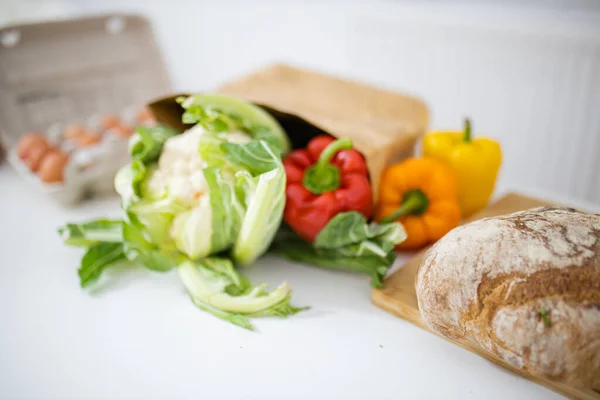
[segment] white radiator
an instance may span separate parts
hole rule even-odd
[[[590,18],[530,13],[519,18],[487,15],[443,15],[433,18],[425,13],[407,15],[388,7],[387,13],[379,11],[362,14],[347,25],[347,53],[355,75],[379,84],[416,94],[428,102],[432,112],[431,128],[460,128],[462,116],[472,116],[476,133],[485,133],[502,141],[505,156],[500,185],[528,187],[600,203],[600,20],[597,13]]]

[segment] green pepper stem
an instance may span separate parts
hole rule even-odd
[[[405,194],[402,202],[399,208],[397,209],[391,214],[380,220],[381,223],[388,223],[393,222],[402,217],[408,215],[419,215],[425,212],[429,203],[427,196],[419,189],[409,191]]]
[[[471,142],[472,138],[472,131],[471,122],[469,118],[466,118],[464,122],[464,134],[463,141],[469,143],[467,142]]]
[[[328,165],[331,160],[339,150],[348,150],[353,148],[353,144],[350,138],[342,138],[332,142],[322,151],[316,164],[316,167],[321,168],[324,166]]]
[[[339,170],[337,166],[330,164],[331,160],[338,151],[343,150],[348,150],[353,148],[352,141],[347,138],[342,138],[330,143],[321,153],[316,163],[305,171],[303,185],[314,194],[319,194],[339,188],[341,179]]]

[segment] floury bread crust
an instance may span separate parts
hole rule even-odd
[[[498,217],[484,219],[456,228],[439,241],[426,253],[418,272],[416,288],[421,316],[430,329],[449,338],[472,342],[497,355],[510,364],[532,374],[582,387],[600,389],[600,216],[582,213],[568,208],[543,207]]]

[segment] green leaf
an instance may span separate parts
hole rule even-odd
[[[336,248],[362,241],[370,237],[369,230],[366,219],[363,215],[357,212],[345,212],[340,213],[333,217],[323,229],[319,233],[315,239],[314,243],[315,247],[328,248]]]
[[[206,132],[201,136],[199,146],[199,153],[201,158],[206,161],[207,164],[212,167],[217,167],[230,172],[233,173],[239,169],[226,158],[220,144],[226,143],[226,138],[214,132]]]
[[[224,277],[229,282],[225,288],[231,290],[229,289],[235,288],[234,292],[238,295],[246,293],[252,286],[250,281],[246,277],[241,275],[236,272],[231,261],[227,259],[214,257],[210,257],[202,260],[202,264],[216,273]]]
[[[229,259],[214,257],[194,261],[188,260],[181,263],[178,268],[181,279],[192,296],[216,308],[226,311],[243,314],[249,314],[264,310],[278,304],[291,293],[289,285],[283,284],[274,290],[268,293],[264,291],[266,284],[253,286],[250,291],[245,291],[238,295],[232,295],[225,290],[232,285],[236,287],[236,283],[231,274],[237,274],[233,269],[233,265]],[[215,262],[230,270],[226,273],[214,267]]]
[[[225,135],[208,132],[203,135],[200,140],[199,151],[200,156],[212,167],[218,167],[232,173],[242,170],[249,171],[253,177],[281,166],[280,156],[275,149],[265,141],[259,140],[254,140],[246,144],[229,143]]]
[[[247,129],[253,133],[252,137],[255,140],[261,140],[268,144],[271,149],[276,152],[279,158],[283,157],[282,156],[282,148],[280,144],[277,136],[273,135],[271,131],[268,127],[262,126],[252,126]],[[290,151],[288,149],[286,152],[284,148],[284,154]]]
[[[135,159],[131,162],[132,178],[132,187],[133,191],[137,197],[142,197],[142,184],[146,178],[147,170],[145,166],[142,161]]]
[[[170,138],[181,133],[169,127],[161,125],[157,125],[152,127],[137,127],[137,135],[132,136],[130,144],[130,153],[133,159],[137,159],[145,164],[158,160],[165,142]]]
[[[232,251],[232,257],[238,264],[245,265],[253,263],[257,258],[266,252],[280,226],[285,205],[285,192],[286,178],[284,168],[281,166],[254,178],[248,173],[238,173],[236,176],[238,180],[238,186],[244,194],[244,201],[246,205],[246,212],[243,219],[240,230]]]
[[[251,103],[221,94],[198,94],[179,101],[185,111],[182,117],[183,123],[199,123],[210,132],[241,131],[249,133],[255,139],[262,139],[271,144],[278,154],[286,154],[290,149],[289,139],[277,121],[263,109]]]
[[[405,240],[406,235],[400,223],[380,224],[367,224],[366,220],[358,213],[341,213],[330,221],[317,237],[314,244],[307,243],[300,238],[287,227],[282,227],[278,233],[271,247],[270,251],[275,253],[289,260],[325,268],[344,270],[365,274],[371,276],[371,286],[376,287],[381,287],[383,279],[395,260],[396,254],[392,251],[395,245]]]
[[[253,331],[254,329],[253,325],[250,322],[247,316],[240,314],[224,311],[209,305],[209,304],[203,302],[197,298],[190,296],[191,300],[196,306],[204,311],[206,311],[219,318],[241,327]]]
[[[136,222],[143,227],[143,229],[149,236],[151,242],[155,244],[157,248],[173,247],[173,241],[169,234],[170,228],[176,215],[186,212],[187,208],[174,199],[169,197],[157,200],[146,199],[142,199],[137,202],[132,204],[127,211],[131,214],[135,215]]]
[[[181,263],[178,267],[180,277],[193,301],[197,306],[219,317],[249,329],[253,329],[247,318],[254,317],[274,316],[285,317],[304,310],[290,305],[291,290],[285,283],[270,292],[265,291],[266,285],[262,284],[253,286],[248,279],[240,275],[234,270],[233,265],[228,258],[210,257],[196,262],[188,260]]]
[[[248,171],[253,177],[270,171],[274,169],[282,167],[281,161],[277,152],[272,149],[267,143],[261,140],[257,141],[256,140],[245,144],[223,143],[220,146],[224,154],[225,158],[235,165],[240,169]]]
[[[88,287],[92,284],[97,281],[100,276],[105,269],[122,261],[126,260],[122,244],[120,243],[98,243],[88,249],[82,259],[78,274],[80,278],[81,287]]]
[[[211,253],[217,253],[230,247],[234,242],[238,234],[241,224],[242,219],[246,211],[243,203],[238,196],[233,180],[226,179],[218,168],[209,167],[204,169],[204,176],[209,188],[209,192],[210,204],[212,212],[212,236]]]
[[[314,266],[330,269],[342,270],[369,275],[371,278],[371,286],[376,287],[381,287],[382,281],[391,266],[395,260],[395,253],[390,253],[385,257],[363,254],[359,256],[351,248],[329,249],[317,248],[299,238],[293,241],[281,242],[276,240],[271,247],[270,251],[292,261]]]
[[[65,245],[81,247],[88,247],[103,242],[113,242],[118,243],[122,241],[122,220],[100,219],[81,223],[69,223],[57,230]]]
[[[212,223],[212,211],[209,199],[204,196],[198,206],[176,216],[169,230],[175,240],[176,248],[188,257],[194,260],[208,256],[212,251],[212,234],[213,230]]]
[[[396,244],[400,243],[406,239],[406,234],[402,226],[398,223],[379,224],[375,223],[369,224],[364,216],[357,212],[344,212],[336,215],[328,223],[319,233],[315,239],[314,243],[315,247],[333,249],[362,242],[369,239],[376,239],[377,243],[381,246],[381,254],[389,252]]]
[[[291,295],[287,297],[279,303],[267,309],[256,312],[248,315],[248,316],[253,318],[262,317],[274,316],[275,317],[286,318],[290,316],[298,313],[302,311],[309,310],[311,307],[296,307],[290,304],[291,299]]]
[[[115,176],[115,188],[117,192],[121,197],[123,209],[127,210],[133,203],[139,200],[142,195],[142,186],[147,174],[147,170],[143,162],[138,159],[133,159],[131,163],[121,168]]]
[[[151,242],[146,239],[140,229],[132,224],[123,224],[123,236],[124,240],[123,247],[123,251],[127,259],[133,262],[137,262],[143,265],[147,268],[151,270],[162,272],[168,271],[177,266],[182,258],[180,254],[176,252],[170,252],[162,251],[154,246]]]
[[[217,178],[223,175],[219,170],[208,168],[204,171],[206,181],[209,185],[213,215],[213,250],[217,251],[231,245],[224,239],[233,239],[235,242],[233,246],[232,255],[236,262],[243,265],[249,264],[266,251],[280,225],[285,204],[285,186],[286,180],[284,168],[277,154],[263,141],[253,141],[245,144],[237,144],[221,142],[219,149],[221,156],[233,170],[238,170],[235,176],[235,199],[230,191],[231,181],[220,182]],[[235,212],[227,210],[227,204],[232,204]],[[230,226],[223,222],[229,222],[236,225]],[[228,244],[223,247],[214,244]]]
[[[254,328],[249,319],[249,318],[270,317],[286,318],[297,313],[310,309],[310,307],[296,307],[290,304],[291,295],[287,297],[278,304],[270,308],[250,314],[241,314],[224,311],[209,305],[191,296],[192,301],[197,307],[212,314],[217,317],[249,330],[254,330]]]

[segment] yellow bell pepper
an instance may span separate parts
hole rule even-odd
[[[433,132],[426,135],[423,140],[423,155],[445,162],[454,172],[457,180],[458,200],[463,218],[469,217],[486,206],[493,192],[497,178],[498,172],[502,162],[502,152],[500,144],[492,139],[484,138],[472,139],[470,120],[466,119],[464,132]]]

